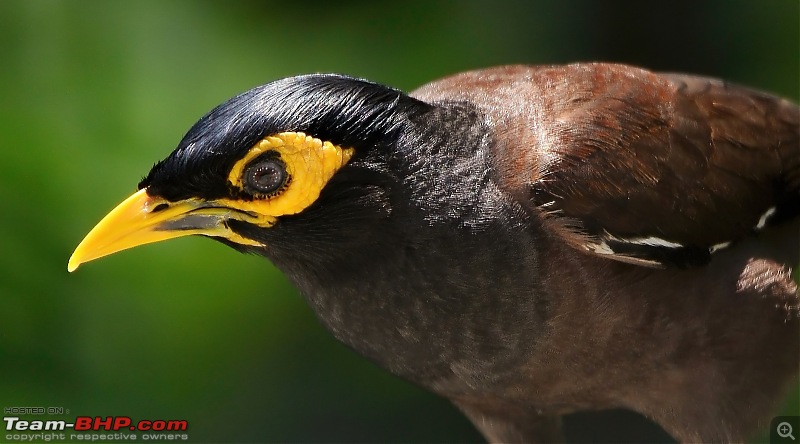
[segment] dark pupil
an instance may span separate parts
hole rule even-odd
[[[282,162],[275,160],[268,160],[259,162],[249,167],[247,175],[247,183],[255,192],[266,194],[273,193],[282,187],[285,182],[286,176],[285,168]]]

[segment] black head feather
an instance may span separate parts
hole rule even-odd
[[[178,200],[194,196],[213,198],[228,196],[230,191],[224,180],[231,166],[262,138],[279,132],[299,131],[341,146],[368,149],[375,146],[391,144],[411,117],[427,111],[431,106],[410,97],[398,90],[367,81],[334,74],[314,74],[283,79],[251,89],[218,106],[203,117],[189,130],[172,154],[154,166],[150,172],[139,184],[139,189],[148,187],[152,193],[170,200]]]

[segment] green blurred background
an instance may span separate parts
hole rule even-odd
[[[82,237],[111,208],[130,193],[152,164],[169,153],[190,125],[210,108],[237,93],[276,78],[317,71],[333,71],[363,77],[409,90],[427,81],[462,70],[508,63],[538,64],[596,60],[626,62],[656,69],[714,75],[797,99],[800,94],[800,8],[797,0],[742,0],[635,2],[567,1],[282,1],[82,1],[4,0],[0,2],[0,296],[0,406],[62,406],[75,415],[126,415],[138,419],[188,419],[193,440],[216,441],[350,442],[357,441],[480,441],[480,437],[450,404],[389,375],[334,341],[319,325],[298,294],[266,260],[242,255],[206,239],[186,238],[139,248],[85,265],[75,274],[66,273],[67,258]],[[797,400],[788,401],[785,412],[798,414]]]

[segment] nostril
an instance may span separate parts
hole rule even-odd
[[[157,205],[156,205],[151,212],[151,213],[155,213],[166,209],[170,206],[169,205],[165,203],[161,203]]]

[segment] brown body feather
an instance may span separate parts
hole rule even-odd
[[[488,438],[502,442],[560,440],[560,413],[627,407],[655,420],[677,439],[687,442],[742,441],[758,428],[764,431],[777,403],[800,369],[800,301],[789,271],[799,262],[800,226],[797,219],[770,228],[767,216],[795,214],[800,204],[800,110],[788,101],[715,80],[681,75],[662,75],[620,65],[584,64],[561,67],[508,67],[460,74],[422,87],[411,95],[426,101],[468,101],[487,114],[493,133],[495,177],[501,189],[541,220],[548,240],[540,250],[547,259],[539,278],[552,299],[546,331],[518,381],[491,395],[451,396]],[[705,265],[686,268],[710,259],[691,260],[691,256],[709,254],[713,246],[727,243]],[[667,244],[646,245],[646,238],[658,238]],[[601,243],[624,252],[595,250]],[[688,262],[673,254],[679,250],[690,257]],[[664,269],[635,266],[619,262],[658,266]],[[674,258],[682,267],[671,267]]]
[[[474,103],[487,113],[494,131],[496,177],[503,190],[548,220],[551,229],[575,247],[598,253],[597,246],[608,240],[634,240],[632,254],[600,248],[599,252],[615,259],[654,265],[660,264],[657,248],[646,248],[659,240],[675,245],[662,253],[707,253],[713,246],[739,240],[751,234],[767,211],[777,206],[777,214],[800,209],[800,109],[789,101],[712,79],[680,75],[661,75],[622,65],[580,64],[554,67],[516,66],[464,73],[424,86],[412,95],[426,101],[462,100]]]

